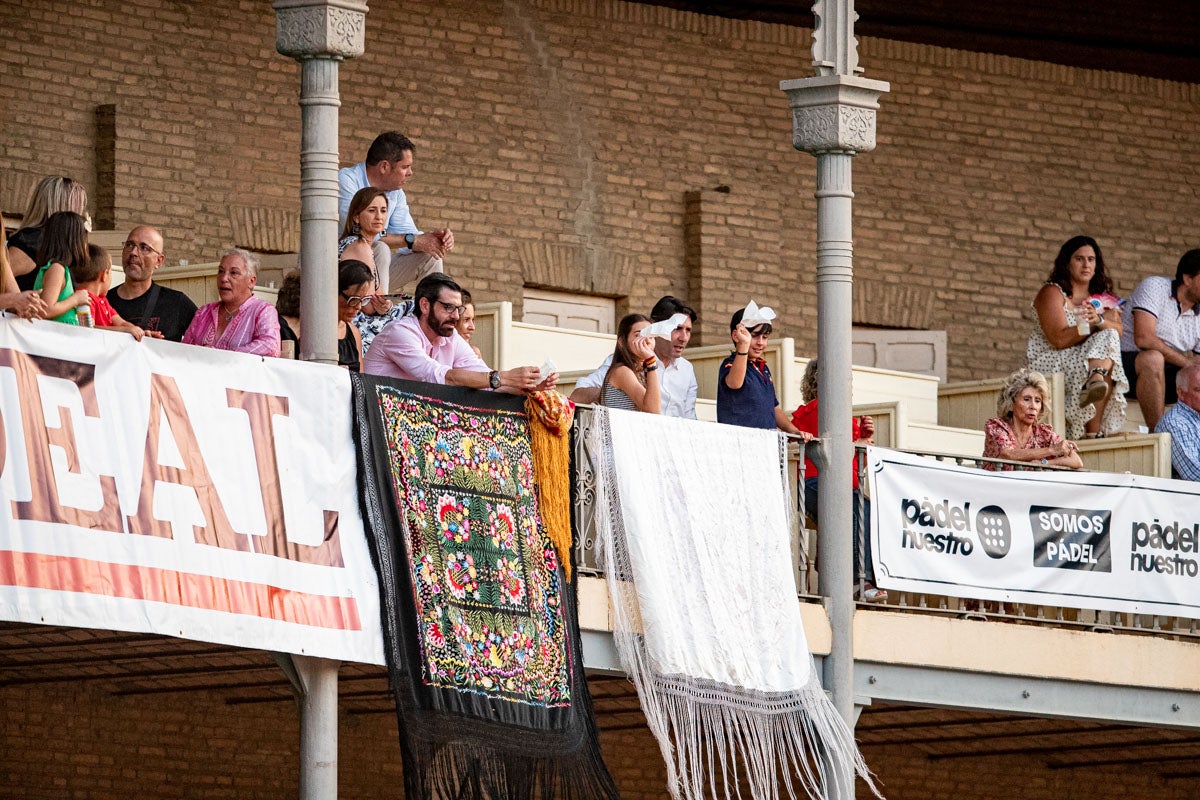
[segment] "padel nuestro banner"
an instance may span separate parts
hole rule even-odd
[[[377,585],[357,504],[355,449],[351,441],[349,376],[338,368],[238,354],[41,321],[0,318],[0,620],[156,633],[237,646],[383,664]]]
[[[1125,474],[1058,472],[989,472],[880,448],[868,448],[872,541],[878,585],[890,589],[961,597],[1189,617],[1200,616],[1200,484]]]

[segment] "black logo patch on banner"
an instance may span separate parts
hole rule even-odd
[[[979,539],[987,555],[995,560],[1007,556],[1011,548],[1012,538],[1011,526],[1007,515],[1001,507],[994,505],[989,505],[979,510],[976,517],[976,525]]]
[[[1033,563],[1035,567],[1111,572],[1110,534],[1111,510],[1094,510],[1059,507],[1031,506],[1029,516],[1034,540]]]

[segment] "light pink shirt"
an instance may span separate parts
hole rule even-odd
[[[217,338],[219,302],[211,303],[202,307],[197,311],[182,340],[186,344],[192,344],[271,357],[279,357],[281,349],[278,315],[273,305],[253,296],[244,302],[219,338]]]
[[[432,343],[421,328],[419,319],[414,316],[405,316],[384,328],[374,339],[365,359],[364,373],[439,384],[445,384],[447,373],[452,369],[464,369],[479,372],[490,372],[488,365],[471,350],[470,346],[455,330],[450,337],[436,337]]]

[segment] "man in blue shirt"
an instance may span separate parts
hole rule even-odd
[[[412,176],[415,145],[404,135],[391,130],[378,135],[369,148],[364,162],[339,170],[339,227],[344,226],[351,201],[355,193],[369,185],[385,191],[388,204],[388,221],[382,241],[393,251],[387,284],[389,291],[396,292],[405,284],[419,280],[429,274],[444,272],[442,259],[454,246],[454,236],[448,227],[423,233],[418,229],[412,217],[403,188]]]
[[[773,328],[769,322],[762,322],[749,329],[742,323],[744,308],[733,314],[730,325],[734,352],[720,364],[717,394],[717,422],[764,429],[776,429],[798,436],[806,441],[812,438],[811,434],[802,432],[795,427],[786,413],[780,408],[769,369],[763,356]]]
[[[1158,422],[1154,432],[1171,434],[1172,464],[1174,477],[1185,480],[1200,481],[1200,362],[1192,361],[1176,374],[1176,391],[1179,401],[1167,411]]]

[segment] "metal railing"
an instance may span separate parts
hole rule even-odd
[[[883,603],[859,603],[859,609],[930,614],[1107,631],[1139,632],[1179,637],[1200,638],[1200,621],[1188,618],[1114,612],[1077,607],[1038,605],[943,596],[929,593],[891,591]],[[599,461],[587,448],[587,433],[594,419],[589,407],[581,406],[572,431],[573,483],[573,515],[577,533],[576,568],[580,574],[602,575],[595,551],[596,518],[595,497]],[[808,524],[804,500],[804,467],[803,446],[798,442],[789,447],[789,473],[793,504],[792,551],[798,593],[802,601],[818,602],[819,568],[816,558],[816,537],[819,531]],[[953,454],[904,450],[910,453],[958,465],[982,468],[985,463],[1010,466],[1017,470],[1060,471],[1065,468]],[[860,524],[855,531],[860,553],[866,553],[866,470],[865,447],[858,446],[856,455],[862,491],[857,494]],[[855,564],[856,597],[860,597],[865,584],[865,563]]]

